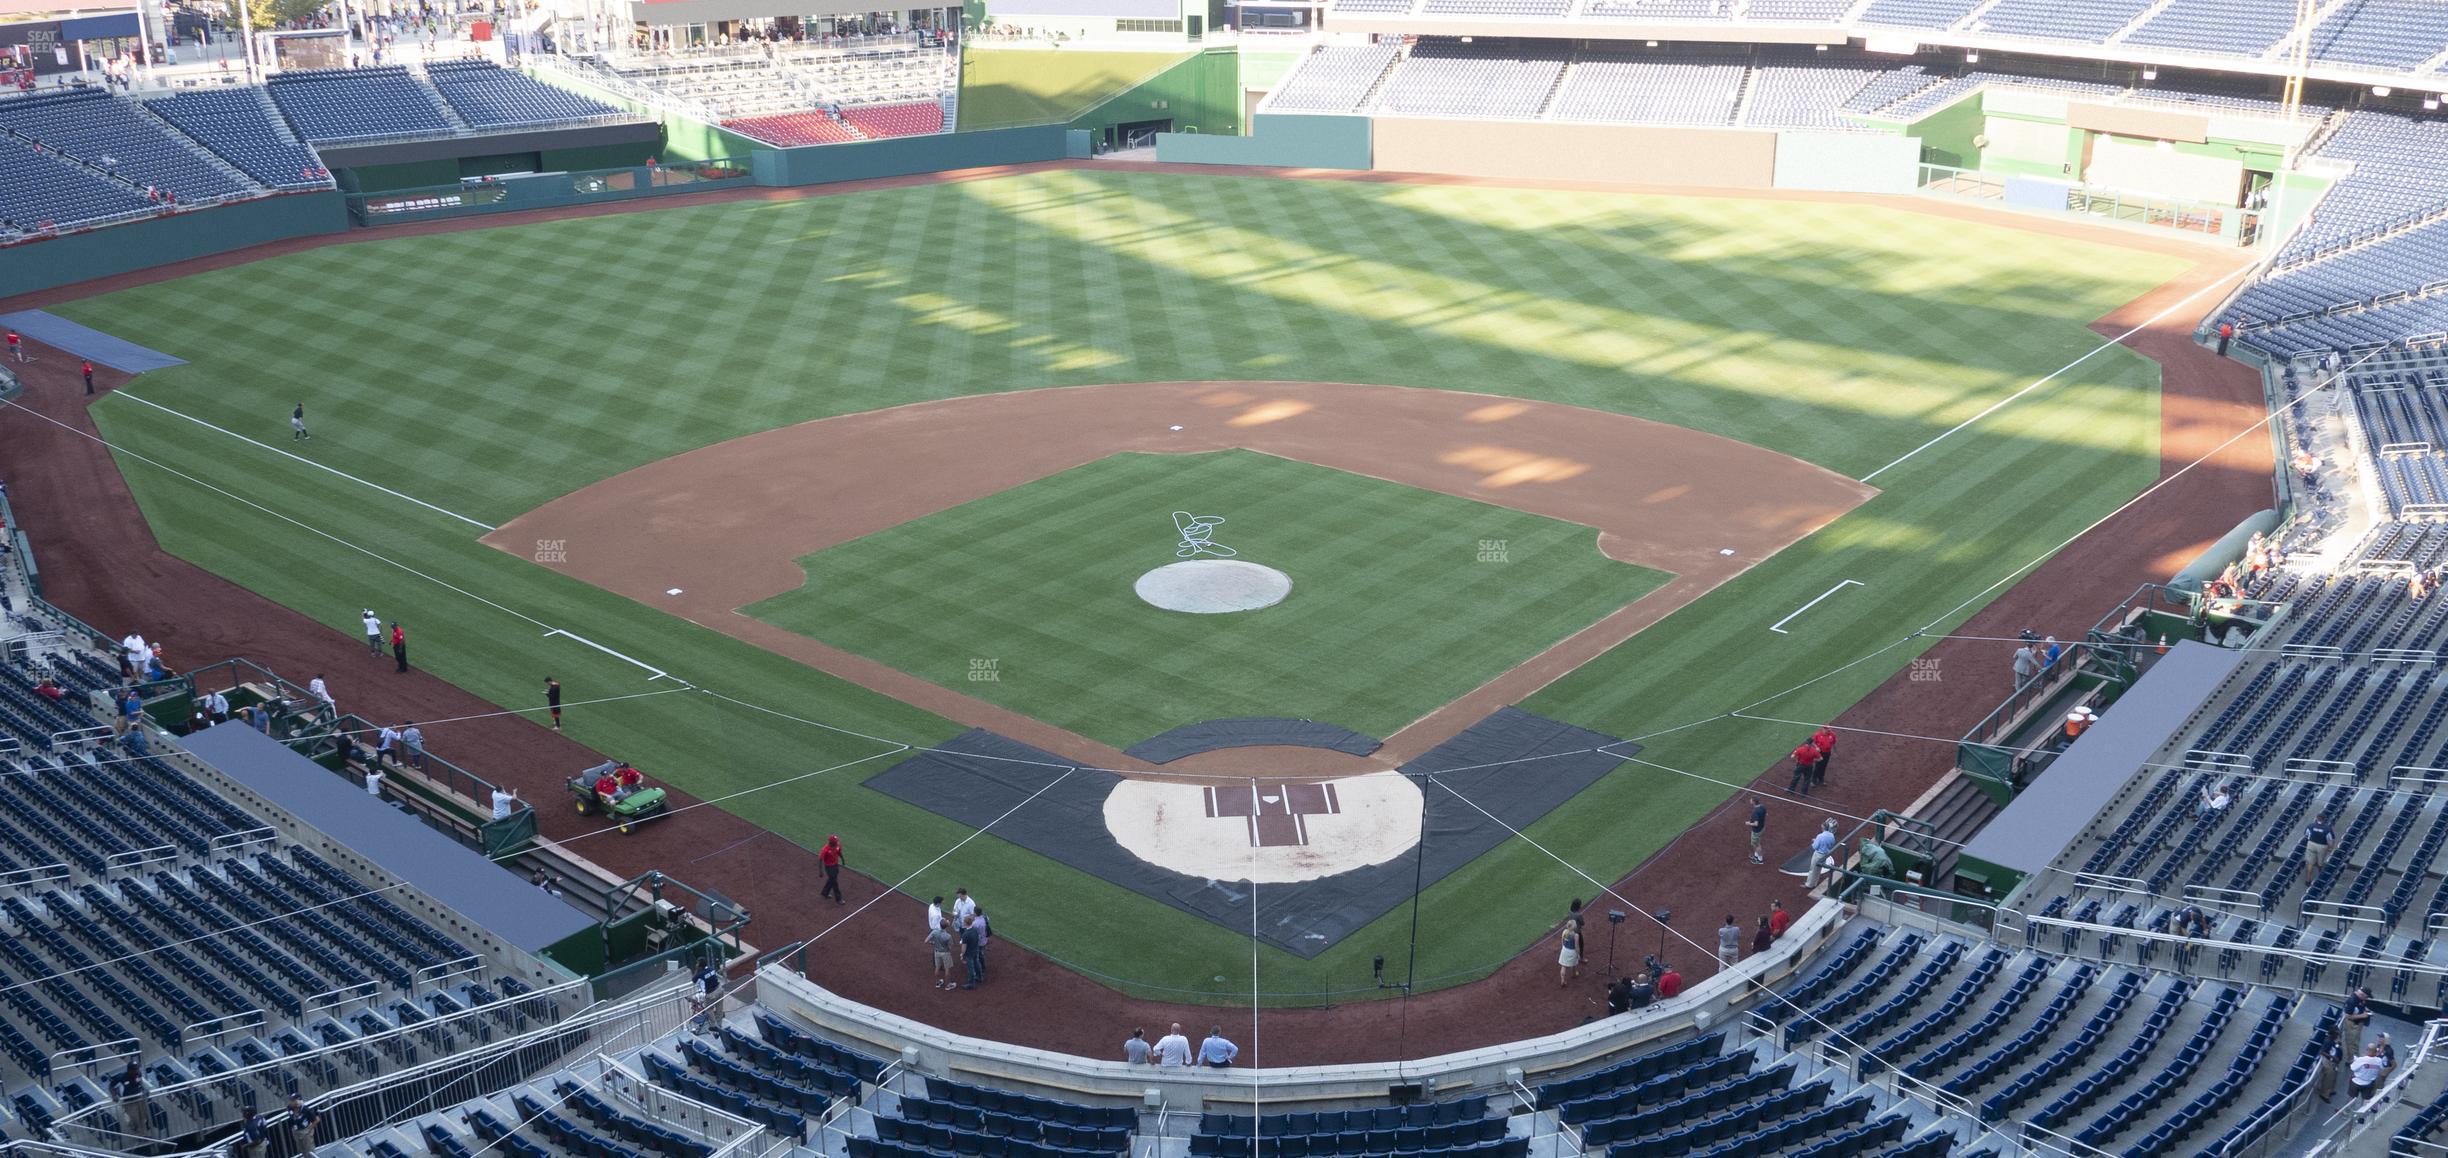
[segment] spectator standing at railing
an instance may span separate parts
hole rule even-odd
[[[227,697],[221,692],[217,690],[208,694],[205,698],[205,707],[210,723],[216,725],[228,722],[230,715],[230,709]]]
[[[1737,963],[1741,949],[1742,931],[1733,914],[1727,914],[1723,925],[1717,930],[1718,940],[1718,957],[1721,965],[1729,967]],[[1763,933],[1765,924],[1763,919]]]
[[[336,703],[329,691],[325,679],[320,673],[309,681],[308,690],[311,696],[316,700],[319,707],[331,711],[336,717]]]
[[[407,755],[412,767],[420,771],[424,770],[425,763],[424,738],[420,728],[414,722],[404,722],[400,731],[401,744]]]
[[[2038,653],[2032,644],[2025,643],[2014,651],[2013,661],[2014,691],[2019,692],[2032,683],[2040,674],[2042,667]]]
[[[1772,899],[1770,911],[1767,920],[1773,938],[1781,938],[1791,923],[1791,913],[1783,907],[1781,899]]]
[[[130,688],[122,693],[113,719],[115,739],[122,739],[135,728],[143,709],[142,702],[134,689]]]
[[[1758,926],[1753,936],[1751,952],[1755,956],[1767,952],[1772,948],[1776,935],[1771,926],[1770,916],[1762,915],[1758,921]]]
[[[1159,1066],[1171,1068],[1187,1067],[1191,1062],[1192,1054],[1190,1045],[1179,1023],[1172,1023],[1170,1031],[1156,1043],[1154,1051]]]
[[[2388,1068],[2386,1060],[2382,1057],[2378,1046],[2374,1045],[2371,1049],[2356,1057],[2352,1063],[2350,1071],[2351,1090],[2354,1100],[2366,1099],[2374,1095]]]

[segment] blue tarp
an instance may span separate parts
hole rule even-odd
[[[19,332],[29,339],[63,350],[72,355],[131,374],[185,364],[183,360],[81,325],[41,310],[34,310],[0,315],[0,324]]]

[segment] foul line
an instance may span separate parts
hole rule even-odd
[[[650,673],[649,681],[673,677],[663,670],[614,650],[585,637],[560,628],[549,628],[544,633],[545,639],[557,636],[569,639],[642,669]],[[684,685],[689,681],[681,680]]]
[[[313,467],[490,532],[498,528],[414,497],[271,445],[124,391],[114,391],[112,396],[125,398],[239,440],[302,464]]]
[[[2203,294],[2240,274],[2250,272],[2256,267],[2247,264],[2203,286],[2117,337],[2106,341],[2058,369],[1985,408],[1978,413],[1890,462],[1861,477],[1860,481],[1866,483],[1953,435],[1965,429],[2078,366],[2105,350],[2118,345],[2187,306]]]
[[[1867,585],[1860,581],[1847,579],[1840,582],[1768,628],[1772,633],[1787,634],[1783,624],[1788,623],[1820,602],[1850,585]]]

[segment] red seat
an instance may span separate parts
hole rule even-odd
[[[859,139],[848,126],[821,112],[804,112],[735,119],[723,122],[725,127],[771,144],[787,147],[843,142]]]
[[[875,138],[941,133],[944,128],[943,112],[940,103],[928,101],[854,107],[842,109],[842,118],[868,137]]]

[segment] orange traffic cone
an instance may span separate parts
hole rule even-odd
[[[2163,655],[2168,652],[2169,646],[2167,636],[2163,633],[2159,638],[2157,646],[2157,653]]]

